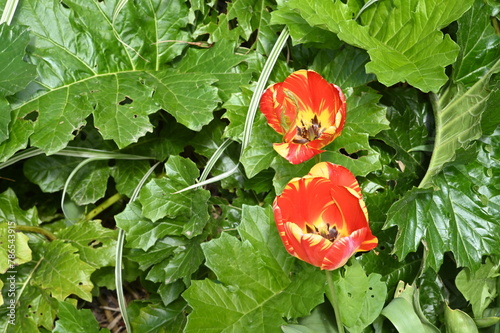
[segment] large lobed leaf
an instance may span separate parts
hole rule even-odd
[[[174,68],[166,65],[182,52],[191,38],[186,29],[188,22],[188,6],[182,1],[155,1],[144,3],[125,2],[123,7],[119,7],[119,1],[26,1],[18,8],[16,24],[27,25],[32,37],[28,61],[37,66],[38,78],[11,100],[12,109],[11,116],[4,119],[3,131],[10,120],[10,137],[0,147],[3,160],[26,146],[28,138],[32,144],[50,154],[64,148],[74,136],[74,132],[84,125],[88,116],[92,114],[94,125],[105,139],[111,139],[122,149],[154,129],[147,116],[161,109],[173,115],[178,122],[193,130],[198,131],[213,118],[212,113],[219,103],[219,97],[234,92],[238,85],[249,80],[249,74],[242,75],[235,67],[243,60],[245,56],[233,56],[230,62],[216,61],[221,54],[232,53],[235,43],[223,41],[209,50],[192,51]],[[220,79],[224,80],[219,89],[212,85]],[[0,100],[0,107],[8,109],[8,104]],[[17,31],[20,36],[26,36],[26,31]],[[205,66],[209,66],[212,73],[207,72]]]
[[[496,34],[494,28],[490,23],[490,8],[480,1],[476,1],[472,9],[458,21],[458,42],[462,49],[457,61],[453,66],[452,83],[448,88],[439,94],[438,99],[434,104],[434,113],[436,125],[435,145],[432,157],[426,174],[419,187],[423,188],[432,184],[432,177],[440,171],[445,163],[454,159],[456,150],[467,147],[471,141],[481,137],[481,120],[483,113],[490,111],[489,116],[497,112],[497,105],[488,103],[491,96],[495,102],[500,94],[500,89],[492,76],[500,71],[500,50],[498,46],[500,39]],[[496,118],[492,117],[494,124]]]
[[[425,92],[432,91],[436,92],[448,81],[444,71],[444,67],[453,63],[457,56],[459,48],[451,39],[449,35],[444,35],[440,30],[460,17],[472,4],[474,0],[455,1],[433,0],[413,0],[379,1],[368,8],[356,19],[361,7],[360,2],[351,0],[346,3],[339,0],[335,1],[321,0],[291,0],[283,4],[286,11],[293,10],[299,13],[310,25],[320,27],[338,34],[339,38],[347,43],[368,50],[371,60],[366,66],[367,71],[376,74],[379,81],[388,86],[405,81]]]
[[[183,296],[194,310],[188,317],[186,332],[216,332],[227,331],[244,332],[248,331],[271,332],[280,332],[280,326],[286,323],[283,318],[299,317],[308,314],[314,306],[323,302],[324,274],[311,266],[301,265],[294,270],[293,266],[294,260],[283,247],[272,221],[272,213],[270,206],[266,209],[244,205],[242,222],[238,229],[242,240],[224,233],[217,239],[202,245],[207,260],[206,264],[217,276],[218,282],[209,280],[193,281],[191,287],[187,289]]]
[[[500,191],[498,187],[500,170],[500,159],[492,147],[498,146],[500,142],[499,130],[484,144],[480,146],[480,151],[477,156],[478,161],[471,160],[465,165],[452,165],[444,169],[442,173],[434,177],[435,189],[420,189],[416,188],[406,193],[402,199],[394,204],[390,209],[385,227],[398,226],[394,252],[402,259],[409,253],[416,250],[420,242],[423,241],[426,257],[426,265],[437,271],[442,263],[443,255],[446,251],[452,251],[456,259],[458,266],[468,267],[473,271],[479,268],[482,256],[490,254],[497,254],[500,247],[500,240],[496,236],[500,231],[500,224],[498,220]]]

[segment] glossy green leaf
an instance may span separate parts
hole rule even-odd
[[[394,252],[401,258],[405,257],[410,251],[416,251],[417,247],[421,240],[425,243],[426,265],[437,271],[441,265],[444,252],[452,251],[459,266],[469,267],[473,272],[479,268],[482,256],[492,253],[500,246],[498,238],[494,236],[498,234],[500,226],[496,217],[500,205],[498,204],[499,190],[496,185],[498,181],[499,159],[492,147],[499,143],[499,135],[496,131],[492,136],[484,139],[487,143],[480,146],[476,161],[471,161],[466,165],[457,164],[448,167],[439,176],[434,179],[437,189],[414,189],[406,193],[404,197],[393,205],[389,211],[385,228],[398,225],[398,233],[396,239]]]
[[[499,91],[498,80],[491,77],[500,71],[500,62],[498,46],[500,39],[495,33],[494,29],[489,22],[490,18],[488,8],[477,2],[475,6],[460,20],[458,33],[459,37],[459,44],[464,51],[460,54],[457,62],[453,67],[453,77],[454,83],[441,93],[438,100],[433,102],[436,130],[434,150],[427,172],[419,187],[426,187],[432,184],[432,178],[443,168],[444,164],[454,159],[456,151],[460,148],[467,148],[472,140],[478,139],[482,135],[481,126],[481,118],[483,113],[494,106],[487,103],[491,96],[495,102],[498,98]],[[493,120],[493,130],[498,123],[498,119],[491,118],[491,110],[489,114],[489,121]]]
[[[429,103],[425,102],[423,97],[415,89],[401,88],[397,88],[390,91],[383,97],[382,102],[391,103],[387,110],[387,115],[391,128],[382,132],[376,137],[381,139],[386,143],[396,150],[396,154],[395,158],[400,170],[406,175],[413,178],[422,177],[426,169],[425,162],[425,155],[420,151],[413,151],[414,148],[428,143],[428,134],[427,124],[431,109]]]
[[[52,332],[60,333],[73,332],[86,332],[91,333],[104,332],[111,332],[106,328],[100,329],[97,320],[89,309],[76,309],[75,306],[66,302],[59,302],[59,309],[58,316],[60,318],[56,321],[54,330]]]
[[[446,327],[446,333],[477,333],[478,331],[477,327],[471,317],[464,312],[458,309],[453,310],[445,303],[444,319]]]
[[[116,163],[116,167],[111,169],[111,174],[113,178],[116,183],[116,187],[119,193],[124,194],[131,198],[134,190],[143,176],[147,173],[151,166],[147,161],[131,161],[117,160]]]
[[[427,320],[419,317],[418,313],[422,311],[419,307],[417,310],[417,305],[414,301],[415,295],[415,288],[409,285],[405,286],[404,282],[401,281],[396,292],[395,298],[383,309],[381,314],[390,320],[399,332],[404,333],[418,332],[433,333],[439,333],[438,329],[432,325],[428,324]]]
[[[34,226],[38,226],[41,222],[38,216],[37,210],[33,208],[26,210],[22,210],[19,206],[19,201],[15,193],[12,189],[9,189],[4,192],[0,194],[0,220],[4,222],[14,222],[19,225]]]
[[[189,317],[185,332],[202,332],[206,326],[218,331],[230,329],[234,331],[250,330],[257,331],[279,332],[279,327],[284,324],[283,318],[297,317],[308,314],[314,306],[323,301],[324,275],[316,269],[302,264],[293,271],[293,258],[287,254],[273,225],[270,208],[264,209],[257,207],[244,206],[242,222],[240,229],[241,241],[225,232],[218,238],[202,245],[206,260],[206,264],[217,276],[217,282],[209,280],[193,281],[191,287],[182,295],[193,309]]]
[[[457,42],[461,47],[457,61],[453,66],[453,74],[452,78],[455,83],[461,83],[467,88],[471,87],[488,72],[500,56],[500,49],[498,46],[500,39],[491,23],[491,10],[489,6],[481,1],[475,1],[471,9],[464,14],[458,21]]]
[[[251,73],[247,72],[243,73],[237,66],[246,60],[248,56],[234,53],[235,45],[234,41],[224,39],[217,43],[211,49],[200,50],[190,49],[180,64],[176,68],[183,73],[188,72],[212,73],[218,80],[216,85],[219,89],[219,94],[225,101],[230,95],[239,91],[239,86],[248,84],[251,78]],[[225,61],[220,61],[223,57]],[[236,2],[241,4],[241,1]]]
[[[436,92],[446,83],[447,78],[444,72],[444,67],[453,63],[457,56],[459,48],[451,39],[449,35],[444,35],[440,30],[461,16],[472,5],[473,0],[463,1],[459,3],[436,0],[413,1],[381,1],[366,9],[361,15],[359,20],[354,19],[361,8],[359,2],[351,1],[344,3],[340,1],[306,1],[292,0],[285,3],[285,6],[298,12],[310,25],[320,27],[336,33],[340,39],[350,44],[368,50],[371,60],[366,67],[368,72],[375,73],[379,81],[388,86],[405,81],[425,92],[432,91]]]
[[[0,63],[2,63],[2,67],[0,70],[0,96],[4,97],[12,95],[21,90],[36,77],[36,67],[22,60],[30,39],[28,30],[24,27],[18,26],[9,26],[3,23],[0,27]],[[0,137],[0,142],[6,138]]]
[[[457,275],[455,283],[457,287],[468,301],[471,303],[474,317],[479,318],[483,317],[483,312],[491,303],[497,295],[497,280],[500,275],[500,265],[497,261],[496,263],[491,259],[487,259],[486,263],[481,265],[477,271],[473,272],[469,269],[465,268]]]

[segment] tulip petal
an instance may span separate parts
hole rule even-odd
[[[289,250],[287,249],[288,252],[301,260],[309,262],[308,259],[309,258],[303,246],[301,241],[303,234],[302,230],[295,224],[291,222],[285,222],[284,225],[285,236],[287,241],[289,245]]]
[[[289,143],[274,143],[273,146],[276,152],[288,160],[291,164],[299,164],[303,162],[308,160],[314,156],[325,151],[318,149],[303,144]]]
[[[359,249],[366,236],[366,235],[369,230],[370,229],[366,227],[355,231],[351,235],[347,237],[343,237],[335,241],[326,254],[320,267],[323,270],[333,270],[338,268],[344,265],[350,257],[356,253]]]
[[[275,207],[279,207],[279,212],[280,216],[283,221],[291,221],[301,228],[302,232],[306,234],[306,223],[312,224],[316,221],[320,219],[331,202],[330,194],[331,186],[328,180],[323,178],[303,177],[289,182],[280,196],[275,199]]]
[[[333,84],[328,83],[321,75],[313,71],[307,70],[300,70],[291,74],[283,83],[283,88],[288,90],[296,96],[300,111],[308,110],[317,115],[321,115],[324,110],[329,110],[329,124],[335,125],[337,111],[341,112],[343,120],[345,120],[345,97],[340,88]],[[337,127],[344,126],[339,123]]]
[[[320,162],[311,169],[309,173],[310,176],[315,176],[327,178],[331,180],[335,185],[347,187],[353,190],[357,193],[358,197],[361,198],[361,190],[357,181],[354,175],[346,168],[342,166],[331,163],[325,162]]]
[[[274,130],[280,134],[284,134],[289,130],[290,124],[294,122],[297,114],[296,106],[286,95],[283,89],[283,82],[269,86],[263,94],[261,98],[260,105],[261,112],[263,113],[266,118],[268,123]]]
[[[307,259],[301,259],[307,262],[318,267],[321,267],[325,256],[334,243],[321,236],[316,234],[304,234],[301,240],[301,244],[304,251]]]

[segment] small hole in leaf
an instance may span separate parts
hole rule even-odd
[[[35,122],[37,120],[39,113],[37,110],[34,110],[24,116],[23,119]]]
[[[83,282],[79,282],[78,285],[81,285],[79,286],[83,285]]]
[[[351,293],[347,293],[348,297],[352,297],[352,294]]]
[[[134,119],[138,118],[138,116],[139,115],[135,114],[133,116]]]
[[[373,288],[371,287],[369,287],[369,290],[373,290]]]
[[[67,9],[71,8],[70,7],[62,1],[60,3],[62,6],[63,7]]]
[[[127,96],[125,96],[125,97],[121,102],[120,100],[119,105],[123,105],[132,104],[133,100]]]
[[[385,246],[381,245],[383,246],[381,246],[378,248],[382,251],[385,250]]]
[[[340,153],[353,159],[358,159],[358,154],[356,153],[349,154],[344,148],[341,148],[339,151]]]
[[[154,97],[156,90],[152,90],[151,95],[150,97]]]
[[[89,246],[93,248],[99,248],[103,246],[102,242],[94,240],[90,242],[89,241],[88,246]]]
[[[371,295],[371,298],[374,298],[374,295]]]

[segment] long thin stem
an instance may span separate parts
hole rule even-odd
[[[342,322],[340,309],[335,288],[332,277],[332,271],[326,271],[326,277],[328,286],[327,287],[327,296],[331,303],[334,309],[337,326],[338,329],[338,333],[344,333],[344,327]]]

